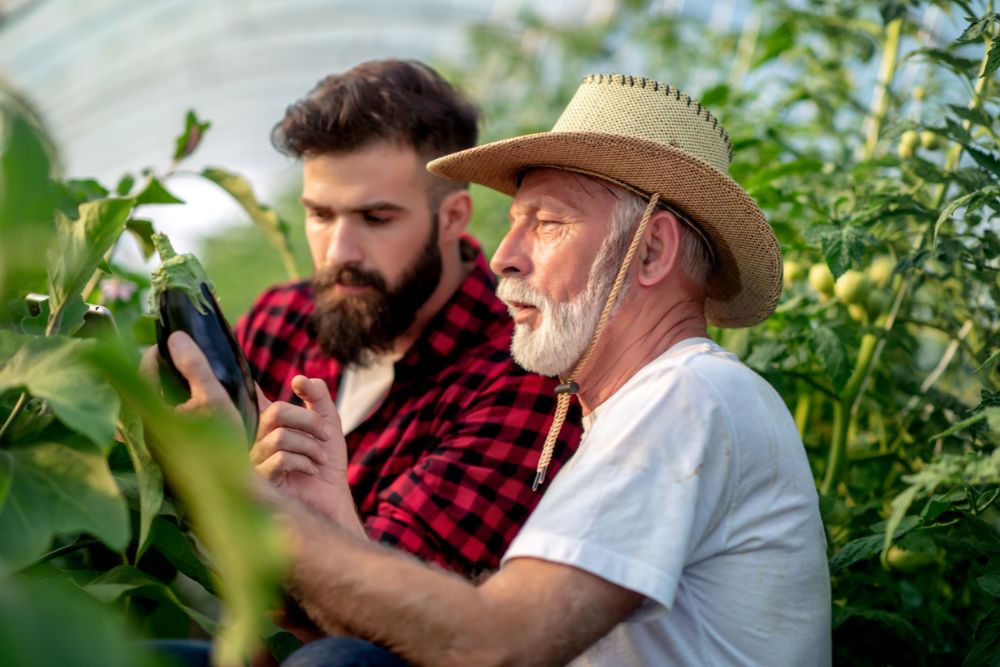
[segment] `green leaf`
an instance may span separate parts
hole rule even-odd
[[[94,343],[88,341],[58,337],[33,339],[21,348],[0,370],[0,394],[14,390],[26,390],[33,396],[45,399],[58,419],[70,428],[86,436],[106,451],[113,439],[119,404],[118,396],[83,359],[84,354]],[[0,337],[8,335],[0,330]]]
[[[833,329],[825,326],[819,326],[809,332],[809,336],[818,357],[825,367],[835,390],[839,393],[847,383],[851,373],[846,347],[842,336],[838,335]]]
[[[68,300],[63,310],[58,329],[55,333],[69,336],[74,334],[83,326],[88,308],[81,295],[75,293]],[[22,332],[38,336],[44,336],[51,316],[50,299],[44,299],[37,304],[39,314],[23,318],[19,324]]]
[[[933,236],[936,241],[943,224],[949,220],[959,209],[970,206],[978,200],[986,200],[991,199],[1000,195],[1000,186],[995,185],[991,185],[986,187],[960,196],[952,200],[943,208],[934,225]]]
[[[963,76],[968,76],[972,71],[976,71],[979,65],[979,61],[974,59],[966,58],[957,55],[948,49],[932,48],[921,48],[908,53],[905,59],[922,56],[929,60],[943,64],[957,73]]]
[[[118,430],[127,447],[137,478],[140,502],[140,532],[136,558],[139,559],[151,544],[153,523],[160,511],[163,499],[163,477],[159,466],[154,460],[145,443],[141,420],[123,406],[119,419]]]
[[[189,110],[186,115],[184,132],[175,140],[175,150],[173,156],[174,161],[178,161],[191,155],[199,146],[205,132],[211,127],[211,123],[207,121],[200,121],[193,110]]]
[[[863,607],[853,606],[841,607],[834,605],[832,624],[834,631],[851,617],[859,618],[886,626],[898,635],[910,641],[915,641],[920,638],[920,634],[911,622],[902,615],[891,612]]]
[[[185,202],[168,191],[156,177],[150,176],[146,185],[140,193],[135,197],[135,206],[153,204],[184,204]]]
[[[0,457],[0,514],[2,511],[10,490],[12,471],[12,464],[11,459]]]
[[[883,544],[881,556],[884,565],[888,551],[894,540],[902,534],[897,534],[897,530],[900,526],[908,510],[918,495],[924,489],[919,485],[912,485],[894,498],[890,505],[891,509],[890,515],[886,523],[886,528],[883,540]]]
[[[948,104],[948,108],[961,119],[986,127],[992,127],[993,123],[993,119],[988,113],[981,108],[970,108],[962,106]]]
[[[214,634],[219,626],[210,618],[183,603],[176,593],[162,582],[131,566],[120,565],[100,575],[88,583],[82,586],[83,590],[105,604],[109,604],[123,597],[138,597],[171,604],[182,610],[208,634]]]
[[[978,624],[975,632],[973,646],[963,663],[963,667],[995,667],[997,663],[997,657],[1000,653],[1000,606],[993,606]]]
[[[75,221],[57,215],[57,248],[49,256],[49,277],[51,305],[52,310],[60,310],[71,295],[81,293],[85,285],[97,269],[106,252],[111,249],[125,228],[134,200],[127,198],[113,198],[84,203],[80,208],[80,218]]]
[[[25,285],[30,285],[44,276],[44,263],[41,259],[55,236],[52,218],[55,202],[54,191],[50,179],[49,155],[41,131],[18,110],[0,97],[0,293],[12,288],[26,293]]]
[[[128,220],[126,227],[134,236],[138,243],[145,259],[151,258],[155,251],[152,240],[155,229],[152,221],[145,219],[132,218]]]
[[[135,177],[127,173],[121,177],[116,186],[115,189],[116,194],[123,197],[128,196],[132,189],[135,183]]]
[[[878,533],[850,541],[846,544],[830,559],[829,568],[831,576],[841,570],[859,561],[872,557],[881,550],[884,539],[884,534]]]
[[[987,61],[980,78],[987,78],[993,75],[1000,66],[1000,34],[991,39],[990,47],[987,53]]]
[[[995,175],[1000,176],[1000,161],[993,155],[971,145],[966,145],[966,150],[979,166],[991,172]]]
[[[970,23],[955,42],[964,43],[979,40],[987,30],[989,30],[994,22],[1000,21],[1000,14],[989,12],[978,18],[972,17],[965,17]]]
[[[152,546],[158,551],[179,571],[198,583],[210,593],[216,594],[217,586],[212,574],[202,561],[191,540],[175,523],[162,517],[157,517],[154,522]]]
[[[123,617],[107,606],[99,603],[63,578],[50,578],[39,580],[12,577],[5,578],[0,586],[0,643],[3,663],[12,667],[23,667],[57,665],[61,667],[147,667],[158,665],[136,640],[133,629],[127,628]]]
[[[993,570],[977,578],[977,581],[982,589],[986,592],[996,597],[1000,597],[1000,570]]]
[[[126,504],[109,470],[105,456],[99,449],[84,441],[50,442],[21,445],[0,451],[0,457],[6,460],[6,467],[11,470],[10,488],[7,500],[0,512],[0,574],[22,568],[41,556],[58,533],[87,532],[102,540],[112,550],[122,550],[128,542],[130,531]]]
[[[809,228],[806,233],[806,238],[812,243],[818,243],[825,259],[836,279],[853,266],[860,264],[868,247],[876,242],[873,236],[864,230],[854,225],[846,224],[821,224]]]
[[[55,186],[59,200],[59,209],[68,217],[75,220],[78,216],[80,204],[105,198],[109,195],[109,191],[95,179],[72,179],[61,183],[56,182]]]
[[[216,184],[230,194],[245,210],[253,222],[261,228],[271,244],[278,251],[286,265],[286,270],[293,279],[299,276],[290,242],[290,232],[287,222],[280,218],[272,208],[258,202],[248,181],[243,177],[219,168],[210,167],[203,170],[202,176]]]

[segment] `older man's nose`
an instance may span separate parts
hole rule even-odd
[[[526,274],[530,269],[530,263],[528,255],[524,247],[524,239],[522,234],[511,228],[502,240],[491,260],[490,265],[494,273],[502,277],[507,277]]]

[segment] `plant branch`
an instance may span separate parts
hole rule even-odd
[[[8,417],[0,428],[0,440],[2,440],[4,436],[26,404],[28,399],[28,393],[24,390],[20,395],[11,412]]]
[[[897,62],[902,24],[902,17],[893,20],[887,26],[882,46],[882,57],[880,65],[878,81],[873,98],[872,109],[868,119],[867,135],[864,150],[864,159],[871,159],[875,154],[883,122],[888,110],[891,84],[895,74]]]
[[[100,544],[100,540],[96,539],[87,539],[63,546],[47,553],[37,560],[34,565],[41,564],[67,554],[93,546]]]

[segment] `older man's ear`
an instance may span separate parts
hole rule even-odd
[[[637,267],[637,275],[640,285],[647,287],[656,286],[680,271],[680,228],[681,222],[671,211],[657,210],[652,215],[645,233],[637,251],[639,255]]]

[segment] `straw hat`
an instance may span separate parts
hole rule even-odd
[[[648,199],[655,192],[668,207],[694,223],[710,243],[717,262],[708,282],[705,312],[708,324],[726,327],[744,327],[761,322],[774,312],[782,286],[782,260],[776,237],[762,212],[750,196],[727,174],[733,150],[728,135],[716,118],[702,105],[673,86],[643,78],[619,75],[588,75],[551,131],[498,141],[444,156],[427,164],[431,172],[450,179],[478,183],[514,196],[519,173],[530,167],[558,167],[602,178],[622,185]]]

